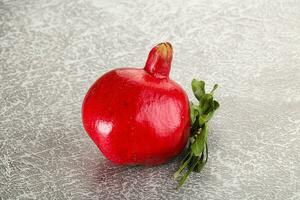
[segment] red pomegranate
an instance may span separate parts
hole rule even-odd
[[[82,109],[82,118],[84,127],[87,132],[94,142],[105,156],[114,163],[118,164],[141,165],[155,165],[163,163],[180,153],[186,145],[188,139],[189,133],[190,122],[188,97],[183,89],[175,82],[169,79],[169,75],[172,58],[172,47],[170,43],[160,43],[151,50],[146,63],[144,69],[132,68],[120,68],[108,72],[98,79],[92,86],[87,93],[83,102]]]

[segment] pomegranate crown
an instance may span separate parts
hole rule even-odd
[[[173,51],[172,46],[169,42],[165,42],[159,44],[154,47],[153,47],[149,53],[144,69],[149,73],[154,76],[158,78],[168,78],[169,76],[171,65],[173,55]]]

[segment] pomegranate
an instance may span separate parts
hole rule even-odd
[[[188,98],[184,90],[175,82],[170,79],[169,76],[173,52],[171,44],[166,42],[158,44],[150,52],[144,68],[119,68],[108,72],[102,76],[91,86],[84,99],[82,107],[82,119],[84,127],[88,134],[107,159],[117,164],[136,165],[157,165],[165,162],[177,155],[182,151],[186,144],[189,136],[190,124],[189,103]]]

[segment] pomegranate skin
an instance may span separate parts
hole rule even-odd
[[[155,165],[163,163],[167,161],[180,153],[186,145],[189,134],[190,123],[188,98],[184,90],[175,82],[169,79],[168,76],[155,76],[144,69],[130,68],[121,68],[110,71],[102,76],[94,83],[85,96],[82,107],[82,117],[84,128],[106,158],[116,164],[137,165]]]

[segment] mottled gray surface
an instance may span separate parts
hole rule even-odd
[[[56,0],[50,1],[34,0],[2,1],[0,3],[0,187],[0,199],[250,199],[300,199],[300,1],[293,0],[281,1],[224,0],[216,2],[207,0],[181,1],[98,1]],[[209,140],[210,158],[202,173],[192,175],[188,183],[179,191],[175,191],[176,183],[170,178],[178,165],[178,160],[154,168],[114,166],[104,158],[82,128],[81,119],[81,102],[89,86],[101,75],[109,69],[124,66],[143,66],[148,52],[153,45],[166,40],[172,42],[175,53],[171,77],[182,85],[188,92],[191,99],[190,82],[193,77],[206,80],[211,85],[218,82],[221,88],[215,93],[221,104],[221,108],[211,123]]]

